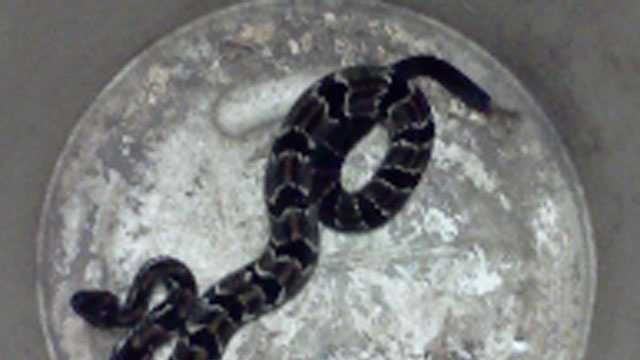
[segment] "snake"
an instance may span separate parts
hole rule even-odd
[[[113,347],[110,360],[146,360],[152,358],[157,349],[172,339],[176,339],[170,360],[217,360],[222,358],[227,344],[242,326],[277,308],[298,295],[309,281],[317,267],[320,251],[319,224],[339,232],[366,232],[383,226],[402,209],[419,183],[431,159],[436,130],[430,103],[414,79],[424,76],[434,80],[471,109],[488,115],[492,110],[492,100],[488,93],[449,62],[432,55],[414,55],[387,65],[357,65],[341,68],[315,81],[297,98],[276,134],[267,161],[264,182],[264,200],[268,215],[268,241],[259,257],[227,275],[200,294],[194,275],[185,263],[170,256],[151,257],[138,271],[122,302],[112,291],[96,289],[79,290],[72,295],[70,304],[75,313],[96,328],[128,328],[128,334]],[[350,151],[377,125],[387,132],[388,149],[366,183],[356,190],[347,191],[341,181],[342,168]],[[152,306],[151,299],[158,286],[165,289],[165,299]]]

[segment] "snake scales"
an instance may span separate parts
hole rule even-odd
[[[320,248],[318,222],[338,231],[350,232],[370,230],[382,226],[402,208],[417,185],[431,158],[435,129],[430,107],[423,93],[411,80],[420,76],[431,77],[471,108],[486,113],[491,112],[491,99],[486,92],[450,64],[432,56],[413,56],[387,66],[353,66],[327,75],[311,85],[298,99],[289,113],[273,144],[266,169],[264,194],[269,217],[270,237],[260,257],[222,279],[199,296],[194,276],[185,264],[168,256],[151,259],[137,273],[123,303],[112,292],[100,290],[83,290],[74,294],[70,302],[74,311],[92,325],[104,328],[122,327],[130,328],[129,334],[115,346],[110,358],[114,360],[132,360],[151,359],[155,350],[174,336],[178,337],[171,360],[213,360],[222,358],[226,344],[241,326],[280,306],[300,292],[311,276],[317,263]],[[349,151],[376,125],[384,126],[389,135],[389,149],[368,183],[355,192],[347,192],[340,183],[341,168]],[[166,287],[167,298],[149,310],[152,291],[159,285]]]

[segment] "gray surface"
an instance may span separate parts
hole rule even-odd
[[[557,124],[581,175],[591,207],[599,252],[599,284],[592,339],[588,359],[635,359],[640,350],[636,340],[640,335],[640,282],[634,280],[640,264],[634,257],[640,250],[634,235],[638,233],[640,225],[634,220],[640,210],[640,191],[632,185],[640,183],[640,168],[631,168],[640,150],[640,126],[633,111],[640,95],[640,39],[635,28],[640,17],[640,3],[628,1],[600,2],[517,2],[502,0],[480,5],[473,2],[437,0],[421,6],[421,10],[459,30],[489,50],[521,79]],[[218,6],[202,1],[183,1],[179,4],[165,0],[156,2],[152,8],[143,3],[126,1],[68,1],[64,3],[22,1],[4,5],[0,15],[9,17],[0,24],[0,56],[3,76],[0,86],[0,236],[6,246],[0,257],[4,295],[0,299],[0,346],[6,359],[46,359],[34,293],[35,234],[38,216],[46,184],[55,160],[76,120],[110,78],[133,56],[151,42],[172,29]],[[420,1],[398,1],[416,8]]]

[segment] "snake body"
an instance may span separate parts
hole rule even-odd
[[[131,328],[128,335],[113,349],[111,360],[131,360],[150,359],[155,349],[174,336],[178,337],[171,360],[208,360],[221,359],[228,342],[241,326],[278,307],[299,293],[312,275],[317,263],[320,249],[318,223],[342,232],[366,231],[382,226],[401,209],[419,182],[431,158],[435,129],[430,107],[424,94],[411,80],[420,76],[427,76],[435,80],[473,109],[486,113],[490,111],[491,101],[487,93],[448,62],[429,56],[413,56],[387,66],[352,66],[329,74],[312,84],[295,102],[274,141],[266,169],[264,195],[269,218],[270,238],[260,257],[222,279],[200,295],[193,275],[184,263],[169,257],[152,258],[139,270],[123,304],[112,292],[100,290],[83,290],[72,295],[71,304],[76,313],[94,326],[106,328],[119,327]],[[355,192],[347,192],[340,183],[341,169],[348,153],[376,124],[384,127],[389,135],[389,149],[368,183]],[[167,291],[166,299],[149,310],[150,297],[156,285],[163,285]]]

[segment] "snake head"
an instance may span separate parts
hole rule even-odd
[[[119,310],[119,300],[114,294],[108,291],[92,290],[85,290],[77,292],[73,295],[70,302],[72,307],[75,312],[89,323],[96,327],[107,328],[114,327],[119,325],[117,318]]]

